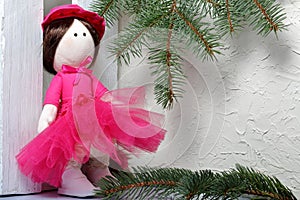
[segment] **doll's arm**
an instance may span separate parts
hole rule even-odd
[[[41,113],[38,125],[38,133],[42,132],[45,129],[56,119],[57,111],[57,107],[55,105],[49,104],[45,104],[43,108],[42,113]]]
[[[42,131],[50,125],[55,120],[57,115],[59,102],[61,98],[62,82],[62,77],[58,74],[53,78],[49,87],[46,94],[44,102],[44,106],[41,114],[40,117],[38,125],[38,133],[42,132]]]
[[[101,99],[102,97],[108,90],[100,81],[95,78],[94,81],[98,82],[97,83],[97,88],[95,94],[96,99]]]
[[[123,102],[120,102],[113,97],[110,91],[109,92],[107,88],[105,88],[105,87],[102,83],[98,81],[98,83],[96,93],[96,99],[98,99],[105,102],[108,102],[116,104],[120,104]]]
[[[97,84],[96,95],[95,95],[97,100],[98,99],[105,102],[110,102],[116,104],[121,104],[124,103],[120,101],[113,97],[113,96],[109,90],[108,92],[108,90],[101,82],[97,80]]]

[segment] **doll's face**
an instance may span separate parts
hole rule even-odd
[[[80,65],[88,56],[93,57],[95,50],[94,42],[92,36],[87,28],[78,20],[75,18],[73,23],[62,38],[57,47],[54,59],[54,68],[57,72],[61,70],[62,65],[68,65],[74,67],[79,67]]]

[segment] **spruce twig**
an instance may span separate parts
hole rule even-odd
[[[141,167],[134,169],[134,173],[124,172],[113,173],[114,178],[110,177],[105,178],[100,180],[99,185],[101,189],[96,190],[96,194],[105,199],[117,198],[118,199],[126,198],[135,199],[140,199],[153,198],[158,196],[161,197],[166,197],[174,192],[174,188],[182,177],[191,172],[185,169],[178,169],[166,168],[154,169]]]
[[[177,46],[172,38],[180,38],[183,40],[182,36],[186,36],[183,47],[191,51],[202,60],[208,58],[215,60],[217,54],[220,54],[221,41],[222,37],[236,33],[242,29],[248,23],[259,35],[266,36],[273,31],[277,37],[278,31],[284,30],[286,26],[283,22],[286,17],[283,9],[280,4],[273,0],[188,0],[121,0],[94,0],[91,5],[91,10],[103,15],[111,26],[116,23],[123,13],[130,15],[132,19],[127,28],[122,31],[116,41],[110,46],[111,54],[121,63],[130,64],[130,57],[142,57],[146,55],[142,51],[144,47],[150,52],[149,62],[154,70],[152,74],[155,78],[154,85],[154,91],[157,102],[165,108],[171,108],[175,100],[183,94],[183,86],[182,82],[185,78],[182,68],[182,63],[176,62],[174,66],[170,61],[175,58],[181,60],[180,53]],[[156,29],[161,30],[168,30],[168,38],[163,32],[157,34]],[[162,61],[158,56],[163,56],[164,53],[166,61]],[[161,81],[162,77],[167,78],[168,81]],[[180,68],[175,74],[174,68]],[[156,34],[154,38],[152,34]],[[165,70],[161,70],[164,66]]]
[[[135,168],[133,173],[125,172],[113,173],[114,178],[110,177],[106,177],[99,182],[100,189],[96,191],[96,194],[105,199],[109,199],[113,198],[118,199],[152,199],[150,198],[164,199],[171,195],[172,195],[177,199],[216,199],[235,199],[243,195],[252,195],[253,198],[267,198],[279,200],[296,200],[296,198],[293,194],[290,189],[283,185],[277,178],[263,174],[251,168],[244,167],[240,165],[236,165],[236,168],[219,173],[215,173],[210,170],[205,170],[193,171],[185,169],[171,168],[147,168],[145,167]]]

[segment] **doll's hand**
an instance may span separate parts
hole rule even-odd
[[[57,107],[51,104],[47,104],[45,105],[44,106],[39,120],[38,129],[38,133],[42,132],[45,129],[55,120],[57,113]]]

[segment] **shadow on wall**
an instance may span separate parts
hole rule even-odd
[[[44,0],[44,16],[48,14],[51,8],[52,8],[59,5],[70,4],[72,3],[72,0]]]

